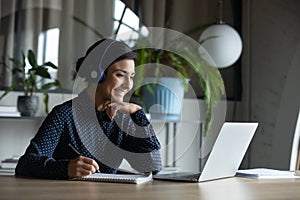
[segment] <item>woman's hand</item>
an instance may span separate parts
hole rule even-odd
[[[72,159],[71,159],[68,165],[68,175],[70,178],[74,178],[79,177],[86,176],[96,172],[98,169],[99,171],[99,167],[95,160],[92,159],[87,157],[81,156],[76,157],[78,158]]]
[[[110,119],[113,119],[118,111],[125,114],[132,114],[141,109],[142,109],[139,105],[131,103],[123,102],[110,102],[106,104],[101,108],[107,111],[106,112]]]

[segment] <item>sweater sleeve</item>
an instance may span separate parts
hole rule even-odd
[[[135,170],[142,172],[151,172],[156,173],[160,171],[162,167],[161,157],[160,150],[161,146],[159,141],[152,126],[148,120],[143,110],[139,110],[131,115],[131,118],[128,123],[127,126],[126,136],[121,145],[122,149],[126,150],[128,152],[125,158]]]
[[[69,160],[55,160],[53,157],[54,152],[58,144],[60,139],[63,132],[64,125],[60,117],[61,114],[57,108],[54,108],[45,119],[34,138],[30,142],[29,146],[27,148],[25,153],[19,160],[16,169],[16,176],[31,176],[47,178],[51,178],[64,179],[68,178],[68,164]]]

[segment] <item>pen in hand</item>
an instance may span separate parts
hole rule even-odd
[[[71,149],[79,156],[81,156],[81,153],[70,143],[68,144]],[[96,173],[100,173],[100,171],[98,170],[96,170]]]

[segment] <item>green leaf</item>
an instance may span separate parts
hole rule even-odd
[[[14,58],[9,58],[10,62],[11,60],[13,64],[17,66],[22,66],[23,65],[22,62],[21,63],[18,59]]]
[[[34,52],[32,50],[28,50],[28,57],[27,57],[29,62],[32,67],[33,68],[39,67],[38,66],[36,60],[36,58]]]
[[[13,74],[22,73],[24,73],[22,72],[24,71],[19,68],[13,68],[12,71]]]
[[[42,89],[45,90],[49,89],[53,87],[59,87],[60,89],[61,85],[60,87],[60,82],[57,80],[56,80],[53,82],[47,83],[42,86]]]
[[[17,86],[18,85],[14,82],[4,93],[0,96],[0,100],[3,98]]]
[[[151,88],[151,84],[146,84],[146,87],[148,91],[151,95],[154,95],[154,91],[152,87]]]
[[[50,72],[49,74],[48,69],[41,66],[38,66],[38,67],[33,70],[35,70],[35,74],[42,77],[43,78],[49,78],[50,80],[51,77]]]
[[[47,62],[42,65],[43,66],[48,66],[54,69],[58,69],[58,67],[54,64],[51,62]]]
[[[22,52],[22,67],[25,73],[26,61],[25,63],[26,57],[23,51]]]
[[[48,106],[49,102],[49,96],[47,92],[44,92],[43,95],[43,100],[45,107],[45,113],[48,114],[49,112],[49,104]]]

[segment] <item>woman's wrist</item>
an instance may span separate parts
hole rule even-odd
[[[138,125],[142,127],[146,126],[150,123],[144,112],[143,108],[140,109],[135,112],[136,113],[131,114],[131,119]]]
[[[132,114],[136,112],[137,112],[137,111],[142,109],[142,107],[136,104],[132,104],[134,103],[130,104],[131,108],[130,110],[130,114]]]

